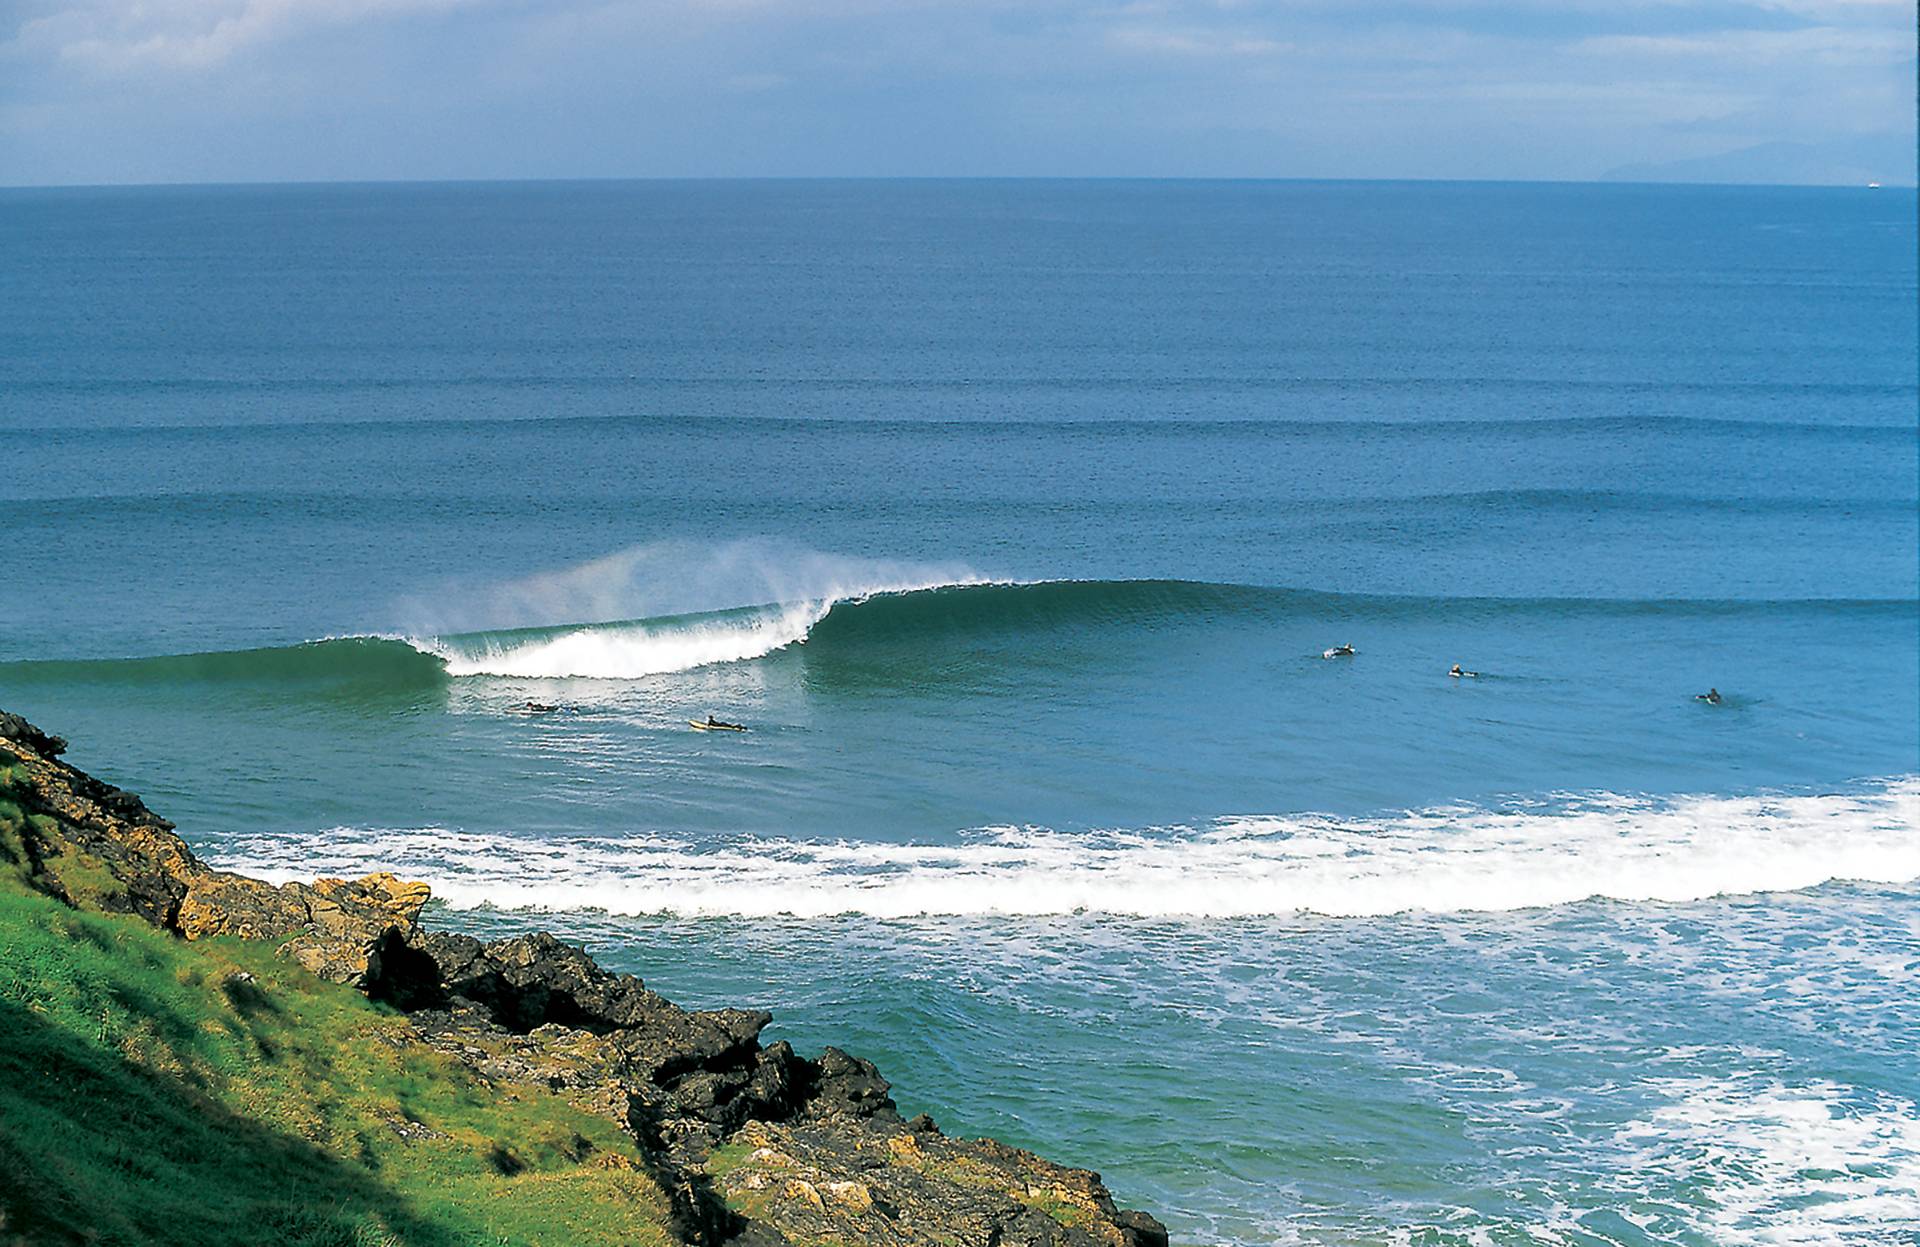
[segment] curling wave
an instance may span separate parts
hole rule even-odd
[[[1474,598],[1363,595],[1173,580],[1057,580],[1028,582],[970,582],[880,587],[838,596],[647,619],[417,637],[356,636],[245,650],[123,659],[0,662],[0,680],[23,683],[167,683],[180,682],[333,683],[384,688],[414,688],[463,677],[635,679],[720,663],[752,660],[804,644],[810,653],[849,654],[886,646],[928,646],[967,637],[1017,638],[1030,634],[1143,629],[1235,619],[1323,618],[1334,620],[1488,616],[1611,617],[1726,614],[1738,612],[1914,615],[1920,605],[1905,599],[1702,600],[1668,599]]]
[[[388,869],[427,881],[451,905],[695,916],[819,916],[856,913],[882,918],[948,915],[1046,915],[1082,912],[1149,917],[1235,918],[1300,913],[1347,916],[1530,909],[1592,900],[1683,902],[1724,895],[1800,890],[1835,881],[1898,884],[1920,879],[1920,777],[1907,776],[1853,795],[1645,798],[1598,794],[1555,809],[1440,808],[1358,821],[1309,816],[1229,818],[1205,829],[1069,834],[1037,829],[993,829],[948,845],[748,839],[711,849],[665,837],[582,837],[539,839],[440,828],[352,829],[237,839],[215,856],[222,866],[281,879]]]

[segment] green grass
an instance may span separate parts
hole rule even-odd
[[[272,944],[226,939],[182,943],[134,918],[77,913],[0,874],[0,1241],[103,1244],[283,1244],[294,1247],[498,1247],[503,1244],[668,1244],[668,1205],[628,1138],[611,1123],[540,1089],[484,1086],[456,1062],[406,1039],[406,1021],[345,987],[323,982],[274,956]],[[26,817],[0,795],[0,830]]]

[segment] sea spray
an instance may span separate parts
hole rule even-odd
[[[933,586],[974,583],[986,579],[964,562],[923,562],[834,554],[772,539],[741,539],[715,543],[671,539],[639,544],[580,563],[506,582],[458,583],[439,586],[429,595],[402,600],[394,612],[408,635],[427,636],[704,614],[765,603],[821,603]]]

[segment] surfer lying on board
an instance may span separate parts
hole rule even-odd
[[[1330,659],[1340,657],[1353,656],[1356,652],[1353,646],[1349,643],[1344,643],[1338,646],[1323,651],[1323,658]]]
[[[1723,701],[1722,695],[1718,693],[1717,688],[1710,688],[1707,693],[1695,695],[1695,699],[1713,705],[1720,705]]]
[[[1476,671],[1464,670],[1460,664],[1456,663],[1451,668],[1448,674],[1452,677],[1457,678],[1476,678],[1481,674]]]
[[[713,714],[709,713],[704,722],[697,720],[690,720],[689,725],[699,730],[722,731],[744,731],[749,730],[743,725],[717,719]]]

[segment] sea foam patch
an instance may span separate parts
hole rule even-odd
[[[1617,1139],[1642,1196],[1648,1187],[1661,1187],[1688,1196],[1673,1212],[1707,1241],[1804,1247],[1905,1242],[1920,1231],[1920,1107],[1901,1097],[1818,1081],[1792,1085],[1754,1075],[1670,1080],[1662,1086],[1671,1101],[1621,1131]]]
[[[236,838],[217,857],[220,865],[280,879],[384,869],[427,880],[450,905],[683,915],[1041,915],[1085,912],[1154,917],[1244,917],[1293,913],[1364,916],[1411,912],[1507,911],[1590,900],[1681,902],[1718,896],[1804,889],[1835,881],[1895,884],[1920,879],[1920,777],[1904,777],[1852,795],[1654,798],[1603,795],[1569,801],[1561,809],[1435,809],[1367,819],[1268,816],[1228,818],[1206,828],[1066,833],[1037,828],[989,828],[944,845],[753,838],[702,845],[663,835],[534,837],[446,828],[338,829]]]

